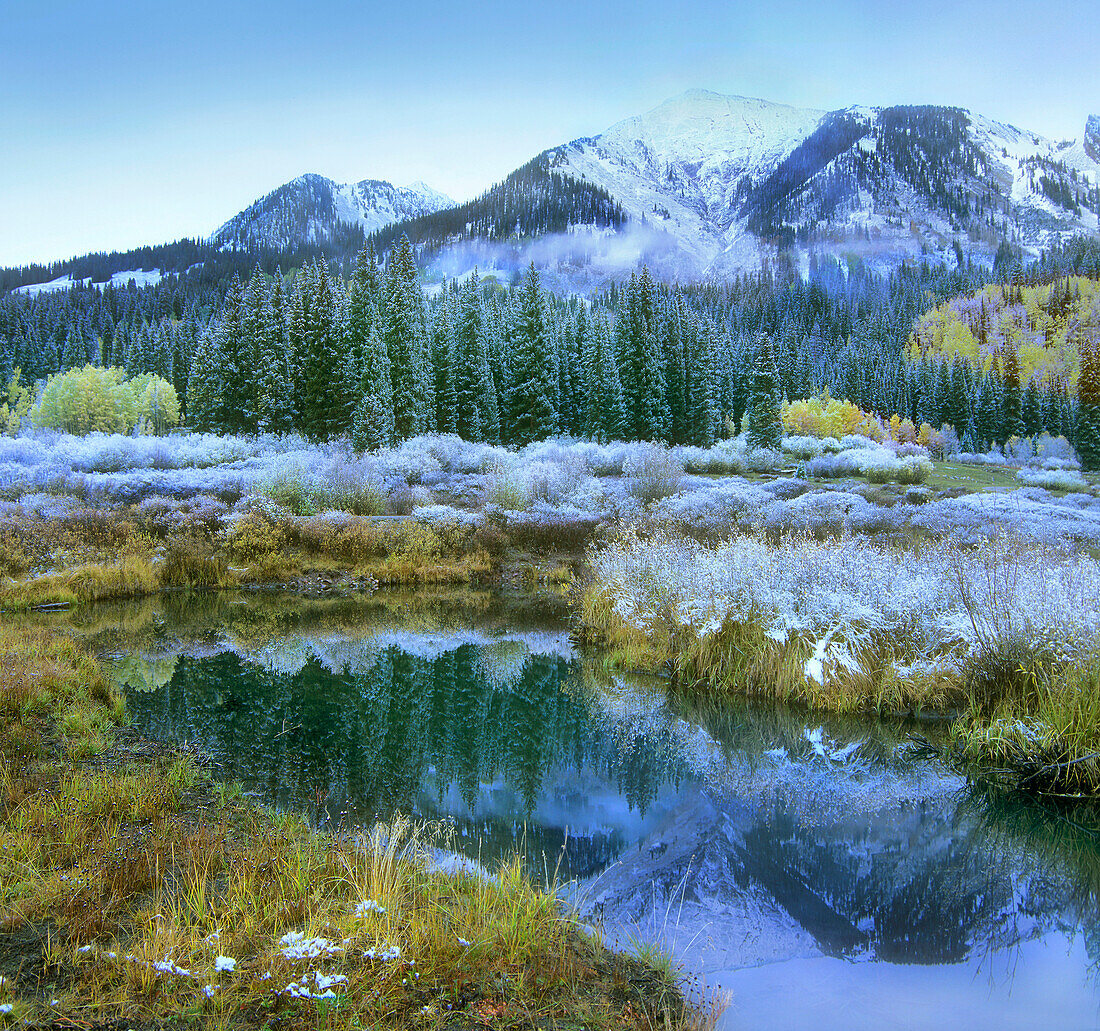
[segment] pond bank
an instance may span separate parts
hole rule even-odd
[[[800,704],[813,711],[929,714],[953,717],[951,756],[980,778],[995,778],[1001,786],[1047,798],[1100,798],[1100,563],[1084,551],[995,539],[976,547],[955,540],[913,541],[904,546],[845,536],[821,539],[803,531],[776,538],[762,533],[704,544],[665,527],[631,527],[590,553],[591,572],[579,602],[585,634],[605,644],[627,668],[669,672],[680,692],[719,696],[739,695]]]
[[[941,744],[944,725],[865,717],[813,716],[804,708],[735,699],[693,704],[663,678],[624,675],[607,668],[602,654],[570,644],[568,610],[562,599],[448,592],[380,592],[368,598],[302,600],[267,594],[176,596],[91,609],[70,623],[95,652],[106,651],[105,670],[127,697],[130,717],[148,738],[197,748],[250,795],[325,828],[368,826],[399,811],[454,827],[454,850],[491,868],[500,857],[522,856],[535,883],[568,882],[584,917],[600,925],[611,944],[673,958],[709,986],[734,992],[723,1028],[753,1026],[752,1015],[766,1013],[774,1030],[842,1023],[828,1005],[854,992],[866,1001],[862,1027],[886,1026],[894,1013],[910,1014],[913,1031],[952,1026],[959,1011],[974,1016],[974,1028],[1044,1026],[1027,987],[1045,979],[1059,984],[1060,1027],[1091,1027],[1098,1002],[1089,957],[1095,951],[1097,847],[1083,821],[978,796],[949,768],[912,757],[907,737],[915,728]]]
[[[397,821],[383,838],[316,833],[303,819],[263,809],[212,778],[187,752],[144,741],[126,727],[122,698],[92,654],[43,616],[0,625],[0,671],[3,725],[0,743],[2,929],[0,936],[0,1002],[8,1019],[48,1025],[60,1017],[99,1025],[121,1017],[142,1023],[313,1026],[320,1018],[328,1027],[469,1025],[682,1028],[697,1023],[672,975],[607,949],[567,915],[554,898],[535,889],[516,861],[487,877],[431,864],[431,834]]]

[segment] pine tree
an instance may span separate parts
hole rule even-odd
[[[973,430],[975,439],[982,450],[988,450],[992,443],[1000,439],[1003,422],[1004,405],[1003,394],[999,385],[999,377],[991,373],[984,377],[975,411]]]
[[[456,348],[452,310],[453,300],[447,296],[435,312],[430,331],[431,347],[431,360],[434,382],[434,402],[435,408],[433,426],[436,432],[449,434],[458,432],[457,408],[457,397],[455,387],[456,365]]]
[[[782,437],[782,429],[777,381],[778,377],[775,366],[770,337],[761,333],[757,339],[750,403],[750,419],[748,441],[750,447],[778,450]]]
[[[1076,430],[1076,445],[1083,467],[1090,471],[1100,469],[1100,350],[1095,341],[1082,341],[1080,349],[1081,362],[1078,389],[1078,412]]]
[[[377,326],[372,329],[364,354],[359,392],[360,399],[353,414],[352,425],[352,445],[358,451],[373,450],[391,444],[394,439],[394,417],[393,396],[388,355]]]
[[[219,346],[217,328],[213,326],[201,335],[196,345],[188,377],[188,420],[193,429],[217,433],[225,432],[222,401],[223,383],[222,378],[224,364]]]
[[[1018,357],[1014,346],[1009,342],[1006,346],[1003,365],[1004,375],[1004,413],[1000,439],[1003,445],[1009,438],[1024,436],[1026,432],[1022,415],[1022,401]]]
[[[254,341],[255,359],[255,381],[252,392],[255,423],[257,432],[282,435],[291,432],[294,426],[293,391],[291,372],[288,359],[288,345],[283,305],[282,274],[277,269],[272,288],[268,291],[265,283],[261,323],[258,327]]]
[[[220,362],[220,410],[219,421],[221,432],[230,433],[245,432],[248,428],[249,388],[254,369],[252,357],[244,346],[243,307],[242,287],[238,276],[234,275],[223,299],[218,318],[214,325],[215,342]]]
[[[314,441],[327,440],[341,432],[348,422],[348,392],[339,345],[334,292],[324,259],[320,258],[315,263],[310,285],[312,295],[302,322],[299,362],[301,383],[300,425],[307,438]]]
[[[509,442],[520,446],[552,436],[556,431],[557,417],[553,405],[554,381],[554,362],[547,324],[545,305],[538,272],[532,262],[524,279],[512,328],[514,336],[510,394],[508,400]]]
[[[456,432],[465,439],[477,441],[485,439],[485,427],[488,405],[487,393],[493,389],[483,323],[483,315],[478,292],[478,282],[476,274],[467,281],[458,299],[455,333],[454,366],[454,380]]]
[[[430,375],[422,298],[417,279],[417,272],[408,238],[404,237],[390,259],[386,284],[384,312],[382,317],[383,337],[390,363],[393,395],[395,437],[400,441],[413,436],[425,429],[430,406],[428,380]]]
[[[715,330],[709,318],[704,315],[698,324],[696,336],[697,340],[688,425],[689,442],[698,446],[708,448],[713,446],[719,433],[721,418],[719,403],[719,384],[717,342]]]
[[[1021,405],[1021,415],[1024,427],[1024,433],[1030,437],[1037,437],[1043,430],[1043,419],[1042,396],[1034,377],[1032,377],[1023,391]]]
[[[625,310],[621,312],[618,345],[622,383],[628,423],[627,432],[632,439],[661,440],[668,435],[668,418],[666,405],[662,350],[658,340],[655,313],[655,292],[647,268],[643,266],[641,275],[632,275],[626,294]]]
[[[266,399],[262,397],[264,368],[270,348],[266,338],[271,331],[270,297],[266,277],[257,263],[241,300],[241,331],[234,343],[234,353],[227,357],[225,399],[227,409],[237,412],[236,421],[240,431],[255,433],[260,430],[260,410],[266,407]]]
[[[586,359],[586,385],[588,401],[586,408],[584,434],[602,443],[622,436],[625,417],[621,385],[609,327],[605,318],[595,318],[591,324],[591,337],[590,352]]]

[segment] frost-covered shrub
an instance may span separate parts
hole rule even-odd
[[[909,458],[913,457],[924,458],[929,458],[928,450],[920,444],[913,442],[908,443],[904,443],[896,447],[895,453],[898,458]]]
[[[932,475],[933,467],[930,459],[925,455],[914,454],[904,458],[899,462],[895,475],[896,481],[902,485],[915,485],[923,483]]]
[[[623,474],[630,478],[629,491],[635,498],[646,504],[661,500],[676,493],[683,475],[683,467],[678,458],[667,448],[650,444],[636,445],[623,467]]]
[[[824,454],[806,463],[806,475],[812,477],[830,479],[859,476],[864,472],[864,462],[857,454],[851,451],[843,451],[836,454]]]
[[[798,460],[808,460],[819,456],[823,450],[822,441],[816,438],[807,436],[787,436],[782,440],[781,449],[784,454]]]
[[[569,498],[582,482],[589,477],[587,465],[579,455],[567,452],[555,460],[540,458],[522,466],[520,475],[526,495],[531,501],[543,501],[554,506]]]
[[[888,547],[849,537],[819,541],[807,534],[792,534],[775,545],[762,535],[740,536],[712,547],[666,532],[643,536],[630,529],[592,557],[596,591],[603,592],[617,619],[647,635],[670,635],[681,641],[708,638],[730,624],[752,624],[773,642],[798,642],[819,661],[815,672],[807,662],[807,674],[821,680],[841,669],[858,672],[863,648],[878,645],[908,663],[945,664],[952,668],[992,640],[1042,634],[1067,653],[1084,654],[1100,643],[1100,565],[1088,555],[994,539],[975,549],[962,549],[951,539],[917,550]]]
[[[486,478],[485,502],[505,510],[521,511],[529,507],[530,501],[525,486],[519,477],[513,473],[510,467],[500,463],[493,467]]]
[[[740,475],[746,471],[745,458],[745,438],[735,438],[730,440],[718,442],[714,447],[707,449],[691,446],[681,446],[674,449],[674,453],[678,456],[685,472],[700,474],[725,475]]]
[[[409,515],[419,508],[431,506],[435,503],[431,493],[426,487],[420,485],[412,486],[399,481],[390,487],[385,494],[385,502],[384,506],[385,514],[392,515]]]
[[[441,504],[432,504],[414,507],[411,512],[412,517],[418,520],[435,524],[450,524],[473,527],[482,525],[485,517],[481,514]]]
[[[1050,490],[1083,491],[1088,489],[1088,484],[1078,471],[1069,469],[1034,469],[1020,468],[1016,475],[1017,480],[1027,486],[1040,487]]]

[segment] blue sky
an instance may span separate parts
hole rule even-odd
[[[703,2],[511,0],[469,3],[201,0],[184,3],[0,1],[0,265],[17,264],[208,233],[255,198],[302,172],[316,171],[342,181],[379,177],[401,184],[419,179],[460,199],[471,196],[548,146],[591,134],[693,86],[817,108],[923,102],[956,104],[1057,137],[1079,137],[1088,112],[1100,113],[1100,15],[1097,1],[1038,0],[794,0]]]

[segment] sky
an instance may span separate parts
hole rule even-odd
[[[1100,17],[1098,0],[724,0],[611,0],[494,0],[472,3],[373,0],[128,2],[0,0],[0,266],[57,260],[79,254],[206,235],[258,197],[303,172],[318,172],[341,182],[376,177],[402,185],[419,179],[459,200],[472,197],[547,147],[596,133],[692,87],[816,108],[913,103],[953,104],[1060,139],[1081,137],[1087,114],[1100,112]]]

